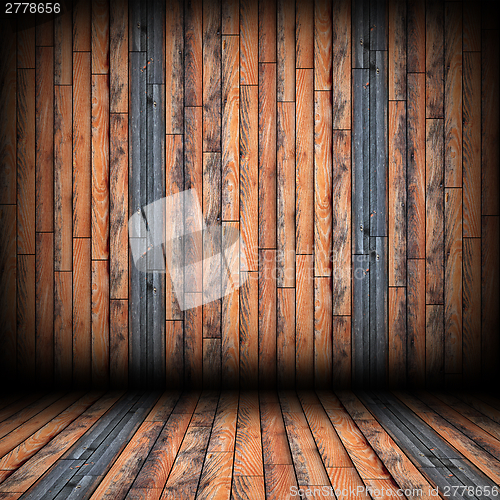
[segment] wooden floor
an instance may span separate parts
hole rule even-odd
[[[441,498],[497,498],[500,493],[500,399],[489,394],[409,392],[250,392],[179,392],[35,393],[0,399],[0,499],[160,498],[285,499],[310,494],[308,498],[334,498],[330,488],[334,489],[337,498],[392,498],[402,488],[401,498],[435,498],[437,489]]]

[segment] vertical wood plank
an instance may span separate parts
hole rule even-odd
[[[219,389],[221,384],[221,338],[205,338],[203,341],[203,388]]]
[[[165,370],[166,376],[166,385],[168,389],[174,387],[179,388],[183,386],[184,376],[184,348],[183,321],[171,321],[167,320],[166,323],[165,337],[166,353],[166,366]]]
[[[426,305],[426,386],[431,387],[440,387],[444,385],[444,318],[443,305]]]
[[[278,184],[277,217],[277,264],[276,274],[278,287],[289,287],[295,285],[295,152],[295,104],[291,102],[277,102],[277,180]]]
[[[370,3],[370,51],[387,51],[387,45],[388,32],[386,0],[372,0]]]
[[[277,283],[276,274],[276,251],[264,249],[259,251],[259,363],[259,387],[271,388],[276,386],[276,287]]]
[[[259,248],[276,248],[276,63],[261,63],[259,69],[259,171]]]
[[[184,58],[184,106],[201,106],[203,102],[202,87],[202,69],[203,65],[202,44],[202,25],[203,13],[201,0],[196,0],[186,4],[185,9],[184,45],[185,49]]]
[[[444,3],[437,0],[426,0],[425,21],[426,19],[425,34],[425,50],[426,58],[425,62],[426,82],[426,118],[443,118],[444,92],[444,82],[443,78],[444,60]]]
[[[92,201],[92,259],[109,259],[109,130],[109,80],[108,75],[92,75]]]
[[[295,360],[296,356],[295,347],[295,318],[296,314],[295,305],[295,288],[277,288],[277,295],[277,383],[279,389],[290,389],[295,387]]]
[[[462,367],[462,189],[448,188],[445,191],[445,287],[444,291],[445,307],[445,373],[462,373]]]
[[[74,361],[73,366],[73,378],[74,382],[77,387],[85,387],[89,385],[91,381],[91,274],[92,270],[91,265],[91,242],[89,238],[75,238],[73,241],[73,357]]]
[[[72,375],[72,277],[72,272],[54,272],[54,378],[57,385],[68,387],[71,385]]]
[[[92,115],[90,94],[91,96],[91,63],[90,52],[74,52],[73,57],[73,237],[91,237],[91,231],[91,150],[91,123]]]
[[[333,131],[333,157],[332,168],[333,172],[332,181],[333,190],[332,195],[332,249],[333,266],[332,271],[332,288],[333,292],[332,315],[350,315],[351,309],[351,190],[351,133],[347,131]]]
[[[406,287],[402,286],[393,287],[389,286],[389,332],[388,365],[388,382],[390,387],[406,387],[407,356],[406,305]]]
[[[234,36],[223,36],[222,41],[222,127],[221,131],[222,151],[222,221],[239,220],[239,180],[240,171],[239,158],[240,154],[239,147],[240,138],[239,133],[240,90],[239,85],[239,38]]]
[[[353,386],[358,387],[366,387],[369,385],[370,375],[369,365],[370,361],[369,355],[370,351],[370,330],[369,326],[370,316],[369,293],[369,284],[370,260],[369,255],[365,254],[352,255],[353,262],[352,267],[353,274],[352,289],[352,357],[352,362],[353,366],[352,370]]]
[[[353,0],[352,17],[352,68],[369,68],[370,34],[370,4],[369,0]]]
[[[314,75],[312,69],[297,69],[296,74],[296,174],[296,254],[313,254],[314,222],[314,104],[313,81]]]
[[[277,99],[279,101],[295,101],[295,2],[292,1],[278,0],[277,27]]]
[[[53,170],[53,117],[54,113],[53,64],[53,47],[38,47],[36,51],[36,79],[35,112],[36,121],[35,128],[36,196],[36,231],[53,231],[53,195],[54,191]]]
[[[443,149],[443,120],[426,120],[426,304],[443,304],[444,254],[444,190],[443,186],[444,180]]]
[[[54,361],[53,352],[54,332],[53,328],[54,314],[54,274],[53,251],[53,233],[36,233],[36,240],[35,294],[36,306],[35,312],[36,324],[36,376],[38,383],[44,386],[49,386],[53,381],[53,375]]]
[[[315,268],[315,276],[330,276],[332,268],[331,254],[332,244],[332,110],[331,93],[315,91],[314,154],[314,222]]]
[[[35,25],[36,40],[36,46],[48,46],[52,47],[54,44],[54,29],[53,14],[44,14],[46,15],[36,16],[38,17],[37,21],[40,20],[43,22],[40,22]]]
[[[351,129],[351,10],[351,1],[343,1],[341,2],[333,2],[332,15],[333,22],[332,39],[332,97],[333,119],[332,124],[334,129]]]
[[[203,340],[202,338],[203,330],[202,306],[198,306],[185,311],[184,316],[184,375],[185,383],[188,388],[201,388],[202,383],[203,355]],[[189,300],[189,293],[188,296],[185,300]]]
[[[259,317],[258,306],[259,302],[258,277],[258,273],[242,271],[240,274],[240,279],[242,283],[240,290],[240,385],[241,389],[256,388],[259,375],[258,369],[259,345],[258,329]]]
[[[444,63],[445,67],[444,77],[445,81],[444,121],[445,131],[445,187],[462,187],[462,181],[462,5],[458,3],[446,2],[444,15],[445,23]]]
[[[56,271],[72,271],[72,266],[72,153],[71,149],[72,133],[72,88],[68,86],[55,86],[54,91],[54,192],[54,267]]]
[[[295,37],[296,41],[296,68],[314,68],[314,7],[313,2],[302,2],[298,1],[296,5]]]
[[[473,387],[477,385],[481,378],[481,267],[481,240],[477,238],[464,238],[463,243],[463,381],[466,386]]]
[[[109,348],[109,376],[110,386],[116,388],[125,388],[128,384],[128,349],[129,343],[128,339],[129,335],[128,326],[128,300],[110,300],[110,316],[109,321],[110,325]]]
[[[54,17],[54,85],[72,85],[72,9],[68,9],[60,15]]]
[[[147,80],[148,84],[156,84],[161,85],[165,84],[165,31],[166,27],[165,20],[165,2],[157,0],[148,0],[147,5],[147,36],[146,47],[148,63],[147,66]]]
[[[259,236],[258,205],[258,92],[257,86],[242,86],[241,91],[240,138],[240,218],[241,224],[240,229],[245,249],[246,257],[240,265],[241,271],[258,271],[258,240]]]
[[[406,237],[407,233],[406,212],[406,199],[407,195],[406,186],[406,116],[404,101],[389,101],[389,108],[389,194],[389,226],[388,230],[389,262],[389,286],[406,286],[406,266],[407,246]]]
[[[128,29],[128,2],[121,0],[110,0],[109,54],[110,92],[110,113],[128,113],[128,48],[129,44]]]
[[[26,68],[35,69],[35,26],[29,25],[28,27],[28,21],[26,18],[26,22],[19,21],[17,37],[17,56],[16,60],[17,68]]]
[[[317,0],[314,4],[314,90],[332,90],[332,4],[331,0]]]
[[[296,270],[296,337],[295,346],[296,358],[295,362],[296,370],[296,379],[297,387],[305,388],[312,387],[314,379],[314,287],[314,257],[311,255],[297,255]]]
[[[203,9],[203,151],[221,151],[221,95],[222,91],[221,82],[221,9],[220,0],[214,0],[209,3],[205,2]]]
[[[425,154],[426,127],[425,116],[425,74],[408,74],[407,89],[408,94],[407,107],[407,152],[406,156],[407,164],[407,254],[409,259],[425,257],[425,191],[426,187]]]
[[[35,254],[35,207],[36,203],[35,188],[35,70],[19,70],[17,85],[17,203],[17,226],[16,237],[18,254]]]
[[[259,37],[258,28],[259,30],[258,9],[258,0],[240,0],[240,49],[241,53],[240,66],[240,85],[258,85],[258,65]]]
[[[127,229],[128,211],[128,116],[123,114],[110,114],[110,121],[110,299],[128,299],[128,233]]]
[[[332,384],[332,317],[331,313],[332,309],[332,281],[331,277],[324,277],[320,278],[314,277],[314,383],[316,388],[330,388]]]
[[[222,0],[222,35],[228,35],[230,34],[235,35],[239,35],[239,0]]]
[[[481,5],[475,2],[464,2],[463,5],[463,48],[462,46],[463,51],[481,51]]]
[[[480,100],[481,74],[481,67],[480,54],[464,52],[463,57],[464,62],[463,99],[463,229],[464,237],[481,237],[481,232],[481,141],[481,104]]]
[[[351,320],[351,316],[332,316],[332,345],[333,349],[332,364],[332,373],[333,387],[346,388],[350,388],[351,384],[352,357]]]
[[[407,307],[406,311],[407,319],[407,340],[406,344],[407,354],[407,368],[408,380],[412,386],[421,388],[425,386],[426,341],[426,329],[425,288],[425,259],[408,259],[407,282]]]
[[[76,2],[73,8],[73,51],[91,51],[91,2]]]
[[[406,43],[407,39],[406,24],[406,3],[395,0],[390,0],[388,7],[388,15],[389,19],[388,26],[388,58],[389,84],[388,95],[390,100],[406,100],[406,66],[407,62]]]
[[[109,383],[109,280],[109,268],[108,261],[102,260],[98,261],[92,260],[92,369],[92,386],[106,388]]]
[[[92,20],[91,44],[92,58],[92,74],[104,74],[109,73],[109,61],[110,57],[109,46],[109,0],[92,0],[91,4]]]
[[[407,5],[407,73],[420,72],[425,72],[426,56],[426,37],[425,32],[426,26],[425,7],[426,5],[425,0],[408,0]]]
[[[277,42],[276,19],[276,0],[261,1],[259,3],[259,10],[258,14],[259,22],[259,46],[258,53],[259,62],[276,62],[276,46]]]

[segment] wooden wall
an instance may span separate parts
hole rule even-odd
[[[281,0],[143,0],[84,0],[63,3],[63,14],[47,19],[2,15],[1,69],[0,290],[2,344],[0,361],[6,382],[42,385],[272,387],[472,385],[493,380],[500,367],[499,307],[499,16],[496,2],[417,0],[316,0],[312,2]],[[184,297],[195,299],[205,292],[203,255],[223,249],[231,231],[241,231],[247,259],[240,259],[241,288],[221,299],[182,312],[168,274],[139,272],[130,257],[127,220],[150,202],[192,188],[198,192],[206,224],[221,227],[221,238],[194,240],[181,256],[201,263],[184,286]]]

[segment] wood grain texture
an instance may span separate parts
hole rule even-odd
[[[295,49],[296,45],[295,40],[295,6],[294,2],[286,2],[282,0],[278,0],[277,12],[277,101],[295,101]]]
[[[18,69],[25,68],[35,69],[35,26],[29,25],[26,23],[20,23],[20,27],[17,44],[18,46],[16,61]]]
[[[54,18],[54,85],[72,85],[72,10],[66,10],[63,14]]]
[[[258,274],[254,272],[240,272],[240,279],[243,284],[240,289],[240,344],[239,348],[240,352],[240,386],[243,388],[251,388],[257,386],[258,374],[258,357],[259,349],[258,326],[259,321],[258,310],[259,293],[258,282]]]
[[[196,388],[201,387],[202,382],[203,352],[202,338],[203,332],[202,306],[199,306],[185,311],[184,318],[184,378],[186,386]]]
[[[332,345],[333,349],[332,362],[332,374],[333,386],[343,388],[350,387],[351,383],[352,362],[351,345],[352,347],[351,330],[351,322],[352,320],[350,316],[333,316],[332,321]]]
[[[406,386],[407,347],[406,313],[407,307],[406,287],[401,286],[395,287],[390,286],[388,299],[389,305],[389,314],[388,312],[389,324],[388,371],[389,386],[394,387],[398,386],[402,387]]]
[[[240,85],[257,85],[259,80],[258,60],[259,44],[259,38],[258,0],[241,0],[240,5]]]
[[[314,68],[314,5],[310,2],[296,2],[296,20],[295,24],[296,54],[296,68]]]
[[[121,0],[110,0],[109,11],[109,63],[110,85],[110,113],[128,113],[128,47],[129,43],[128,28],[128,3]]]
[[[265,500],[265,489],[264,478],[261,476],[234,476],[233,479],[231,492],[232,498],[240,500],[250,500],[250,498],[257,500]]]
[[[201,106],[203,102],[202,87],[202,69],[203,65],[202,42],[202,23],[203,13],[201,0],[197,0],[186,5],[185,13],[184,54],[184,106]]]
[[[96,387],[106,387],[109,382],[109,316],[109,266],[107,261],[94,261],[92,263],[92,369],[92,384]]]
[[[292,465],[292,459],[285,429],[283,417],[279,403],[275,393],[260,393],[260,408],[264,466],[266,470],[269,465],[285,464]]]
[[[222,5],[222,34],[225,35],[231,34],[235,35],[239,35],[239,1],[233,0],[223,0]]]
[[[221,384],[221,338],[203,338],[203,383],[205,387],[212,388],[220,388]]]
[[[166,366],[165,370],[166,376],[166,383],[168,387],[181,387],[183,382],[184,366],[184,356],[183,321],[171,321],[167,320],[165,332],[166,362]]]
[[[332,286],[332,278],[328,277],[319,278],[315,276],[314,281],[314,372],[315,387],[322,388],[326,388],[331,387],[332,383],[332,316],[331,316],[333,297]]]
[[[72,292],[72,272],[54,272],[54,378],[57,384],[62,386],[69,387],[72,377]]]
[[[235,391],[223,391],[220,395],[214,421],[210,440],[207,451],[210,452],[229,452],[234,450],[236,429],[238,409],[238,393]]]
[[[82,4],[76,3],[73,9],[73,51],[91,51],[91,2],[87,2]]]
[[[444,52],[444,4],[435,0],[426,0],[425,11],[425,61],[426,83],[426,118],[443,118],[444,114]]]
[[[332,90],[332,33],[332,4],[331,0],[322,0],[314,3],[314,90]]]
[[[295,359],[296,355],[295,348],[295,322],[296,310],[295,289],[289,289],[277,288],[277,329],[276,333],[277,343],[277,383],[279,388],[292,388],[295,384]]]
[[[328,475],[333,488],[340,493],[337,497],[340,500],[347,500],[349,497],[349,493],[352,489],[356,492],[358,487],[363,488],[359,490],[361,491],[365,490],[365,486],[359,475],[354,467],[337,467],[333,468],[327,468]],[[364,500],[368,500],[370,498],[366,492],[361,492],[358,496]],[[347,492],[347,495],[343,494]]]
[[[104,74],[109,73],[110,62],[109,41],[109,19],[110,13],[109,0],[92,0],[91,7],[92,16],[91,31],[92,70],[92,74]]]
[[[425,9],[425,0],[409,0],[407,6],[407,72],[425,72],[426,56],[426,39],[425,30],[426,26]]]
[[[312,69],[297,69],[296,74],[296,159],[295,167],[296,171],[296,254],[312,254],[314,245],[314,123],[314,95],[313,88],[314,74]]]
[[[437,387],[443,386],[444,382],[444,327],[444,306],[440,305],[426,305],[426,340],[425,344],[426,354],[426,385]]]
[[[207,454],[201,475],[196,497],[202,499],[221,498],[229,498],[231,488],[233,452],[217,452]]]
[[[286,498],[291,492],[293,487],[297,488],[297,484],[293,466],[286,464],[282,464],[278,465],[265,465],[265,488],[266,498],[276,500],[282,498]]]
[[[109,332],[109,378],[111,387],[126,387],[128,383],[128,348],[129,344],[128,340],[129,336],[128,319],[128,300],[110,300],[110,304],[109,319],[110,323]]]
[[[388,50],[389,78],[388,95],[390,100],[406,100],[406,68],[407,60],[406,46],[407,34],[405,22],[406,16],[406,4],[392,0],[388,3]]]
[[[277,0],[271,0],[267,2],[259,2],[259,10],[258,14],[259,22],[259,49],[258,54],[259,62],[276,62],[277,28]]]
[[[369,68],[370,38],[370,6],[368,0],[360,0],[352,2],[352,20],[354,21],[352,24],[352,68]]]

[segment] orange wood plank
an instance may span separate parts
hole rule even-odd
[[[295,155],[295,104],[291,102],[277,102],[277,111],[277,189],[277,265],[276,274],[278,287],[293,287],[295,283]]]
[[[315,139],[314,150],[314,213],[315,276],[332,276],[332,262],[331,258],[332,246],[332,102],[330,93],[315,91],[314,95],[315,103],[315,112],[314,135]],[[315,86],[318,84],[315,77]]]
[[[206,455],[205,461],[201,475],[196,497],[200,499],[225,498],[229,498],[231,487],[232,474],[233,452],[213,452]]]
[[[450,3],[446,3],[444,15],[445,23],[444,59],[445,71],[444,75],[445,81],[444,123],[445,127],[445,187],[462,187],[462,181],[462,63],[462,5]]]
[[[293,465],[281,464],[279,465],[265,465],[265,487],[266,499],[270,499],[277,500],[289,497],[293,487],[298,488]]]
[[[222,146],[222,221],[239,220],[239,177],[240,173],[239,164],[239,145],[240,141],[239,128],[240,95],[238,70],[239,64],[239,38],[232,36],[223,36],[222,41],[222,123],[221,136]]]
[[[426,338],[425,347],[426,381],[426,385],[434,385],[436,388],[442,386],[444,381],[444,306],[440,305],[426,305]]]
[[[128,113],[128,47],[129,43],[128,28],[128,3],[121,0],[110,0],[109,13],[109,42],[110,44],[109,53],[110,93],[110,113]]]
[[[92,199],[92,259],[109,259],[109,119],[109,75],[92,75],[92,82]]]
[[[203,387],[214,389],[215,388],[219,389],[221,384],[221,338],[203,338]]]
[[[389,219],[388,236],[389,258],[389,273],[388,282],[389,286],[404,286],[406,282],[407,229],[406,216],[406,199],[407,195],[406,186],[406,116],[404,101],[389,101],[389,168],[388,177],[389,190],[388,200]]]
[[[332,316],[332,353],[332,379],[334,387],[350,387],[351,381],[351,367],[352,363],[351,358],[351,316]]]
[[[203,101],[202,90],[202,68],[203,64],[202,45],[202,21],[203,13],[201,0],[196,0],[186,5],[185,13],[184,42],[185,43],[184,50],[184,95],[185,97],[184,106],[201,106]]]
[[[35,69],[35,26],[29,25],[28,27],[27,22],[24,26],[20,18],[19,28],[17,36],[17,68],[26,68]]]
[[[332,281],[331,277],[316,278],[315,276],[314,281],[314,373],[315,387],[328,388],[332,386],[332,314],[331,316],[333,295],[332,290]]]
[[[222,35],[228,35],[230,34],[235,35],[239,35],[239,0],[222,0]]]
[[[91,126],[91,101],[88,97],[91,93],[90,54],[86,52],[74,52],[73,57],[73,237],[91,237],[91,231]]]
[[[249,388],[256,385],[258,378],[258,363],[259,349],[258,326],[259,319],[258,312],[258,274],[254,272],[240,272],[240,279],[243,284],[240,289],[240,384],[242,388]]]
[[[231,498],[238,500],[242,500],[247,498],[251,498],[257,500],[263,500],[266,498],[265,493],[264,478],[261,476],[234,476],[233,479],[231,493]]]
[[[75,238],[73,241],[73,357],[74,361],[73,368],[73,379],[76,386],[86,386],[90,384],[91,370],[91,255],[91,246],[89,238]]]
[[[276,250],[260,250],[259,255],[260,266],[259,273],[259,292],[258,296],[259,330],[259,386],[270,388],[276,386],[276,294],[276,288],[277,284],[276,275]]]
[[[283,419],[280,407],[279,402],[266,402],[261,392],[260,407],[264,466],[283,464],[293,464],[291,456]]]
[[[284,0],[278,0],[277,11],[277,37],[276,41],[277,49],[277,101],[295,101],[295,6],[294,2],[288,2]]]
[[[295,317],[296,313],[295,308],[295,289],[289,289],[277,288],[277,348],[277,383],[279,388],[292,388],[295,384]]]
[[[39,400],[44,394],[43,392],[31,392],[28,394],[17,393],[18,398],[14,397],[8,399],[2,398],[2,408],[0,412],[0,422],[3,422],[2,429],[2,434],[4,433],[4,429],[5,423],[12,416],[28,407],[30,405]],[[3,403],[7,403],[5,407]]]
[[[407,36],[406,27],[406,4],[395,0],[391,0],[388,5],[388,47],[389,77],[388,96],[389,100],[406,100],[406,58],[407,60],[406,45]]]
[[[258,14],[258,0],[241,0],[240,5],[240,85],[258,85],[258,64],[259,36],[258,31],[259,27]]]
[[[462,190],[447,188],[445,192],[445,305],[445,373],[461,373],[462,369],[462,268],[463,264],[462,251]]]
[[[68,9],[60,15],[54,17],[54,85],[72,85],[72,10]]]
[[[73,51],[91,51],[91,2],[85,2],[81,3],[77,2],[73,9]]]
[[[331,0],[319,0],[314,3],[314,90],[332,90],[332,73],[333,69],[332,62],[332,4]]]
[[[202,339],[203,329],[202,306],[196,307],[185,311],[184,316],[184,372],[185,382],[188,387],[201,387],[202,383],[202,374],[203,352]],[[189,294],[186,293],[185,300],[189,300]]]
[[[72,193],[73,189],[72,182],[72,88],[68,86],[55,86],[54,91],[54,192],[54,267],[56,271],[72,271]]]
[[[259,41],[258,54],[259,62],[276,62],[277,29],[276,14],[277,7],[276,0],[272,0],[265,2],[259,2]]]
[[[444,181],[443,160],[443,120],[426,120],[426,304],[443,304],[444,256],[444,190],[443,185]]]
[[[36,51],[35,110],[35,138],[36,192],[36,231],[53,231],[54,199],[53,156],[53,131],[54,104],[53,73],[53,47],[38,47]]]
[[[296,80],[296,207],[296,253],[301,254],[313,254],[314,222],[314,119],[313,69],[297,69]]]
[[[304,388],[312,386],[314,374],[313,370],[314,358],[314,300],[313,302],[314,286],[313,276],[314,270],[314,263],[313,256],[309,255],[297,255],[296,298],[296,337],[295,346],[296,358],[295,362],[296,366],[296,378],[297,386]]]
[[[109,383],[109,267],[107,261],[92,261],[92,384],[97,387],[106,387]]]
[[[67,387],[71,385],[72,373],[72,272],[54,272],[54,377],[56,382],[60,385]]]
[[[213,452],[229,452],[234,450],[236,429],[238,408],[238,393],[235,391],[224,391],[220,396],[212,429],[210,441],[207,449],[208,453]]]
[[[167,321],[166,324],[165,342],[166,348],[166,379],[167,387],[181,387],[183,379],[184,367],[183,347],[184,343],[183,332],[183,321]]]
[[[351,2],[345,1],[343,2],[333,2],[332,16],[333,22],[332,49],[332,85],[333,129],[351,129]]]
[[[444,57],[444,4],[442,3],[426,0],[425,19],[425,61],[426,83],[426,118],[443,118],[444,95],[443,75]],[[423,71],[422,66],[419,70]]]
[[[426,151],[425,147],[426,133],[425,106],[425,74],[408,74],[407,89],[408,96],[407,105],[407,152],[406,156],[407,164],[407,250],[408,258],[425,258],[425,196],[426,182],[425,178],[426,172]]]
[[[389,385],[393,387],[404,387],[406,383],[407,351],[407,344],[406,315],[407,311],[406,302],[406,287],[390,287],[388,300],[389,304],[389,336],[388,369]]]
[[[35,286],[35,298],[36,306],[35,310],[36,326],[36,378],[43,385],[50,384],[53,379],[53,348],[54,334],[53,330],[54,312],[54,285],[53,252],[53,233],[37,233],[36,238]]]
[[[261,63],[259,67],[259,154],[259,248],[276,248],[276,120],[276,63]]]
[[[92,14],[92,31],[91,35],[92,65],[92,74],[104,74],[109,73],[109,61],[110,57],[109,50],[109,17],[110,13],[109,4],[109,0],[92,0],[91,10]]]
[[[129,335],[128,320],[128,300],[110,300],[110,334],[109,345],[110,357],[109,361],[110,383],[111,387],[126,387],[128,382],[128,339]]]
[[[35,205],[36,201],[35,194],[35,70],[19,70],[17,84],[17,232],[16,237],[18,254],[35,254]]]
[[[296,32],[295,36],[296,40],[296,68],[314,68],[314,6],[312,2],[302,2],[298,1],[296,4]]]
[[[240,261],[240,270],[245,271],[258,271],[258,236],[259,232],[258,223],[258,104],[258,90],[256,86],[242,86],[241,92],[240,135],[240,215],[242,240],[245,246],[245,259]]]
[[[327,472],[333,488],[335,491],[340,493],[336,495],[338,500],[349,500],[351,491],[357,491],[360,487],[358,497],[363,500],[369,500],[370,498],[365,489],[365,485],[359,476],[357,470],[353,467],[337,467],[333,468],[327,468]]]

